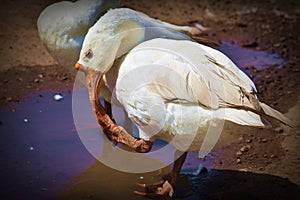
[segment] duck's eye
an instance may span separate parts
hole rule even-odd
[[[91,59],[93,57],[93,53],[91,49],[90,49],[85,53],[85,57],[89,59]]]

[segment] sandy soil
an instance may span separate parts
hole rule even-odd
[[[281,69],[271,66],[263,71],[252,69],[250,76],[254,78],[261,74],[265,74],[256,81],[260,99],[299,122],[299,86],[300,56],[299,52],[300,32],[299,26],[300,4],[296,1],[242,1],[196,1],[189,0],[181,1],[177,0],[165,1],[160,0],[155,2],[146,1],[122,0],[122,5],[144,12],[155,18],[181,25],[191,24],[197,22],[211,29],[210,31],[200,35],[217,41],[238,42],[239,45],[260,50],[277,53],[287,61]],[[18,0],[14,1],[2,0],[0,8],[0,59],[0,108],[9,108],[11,103],[20,102],[30,93],[41,90],[71,90],[74,78],[74,74],[68,69],[57,64],[49,55],[39,39],[36,28],[36,21],[39,14],[46,6],[56,1],[53,0],[32,0],[24,1]],[[222,154],[213,151],[203,164],[209,163],[217,170],[227,170],[244,171],[267,174],[287,178],[290,182],[300,185],[300,129],[293,129],[272,120],[273,128],[268,130],[260,130],[245,133],[243,137],[233,144],[222,148]],[[240,149],[247,145],[251,146],[249,150],[237,155]],[[90,173],[94,170],[93,168],[85,173]]]

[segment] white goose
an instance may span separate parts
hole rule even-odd
[[[115,30],[128,30],[128,27],[135,27],[139,25],[131,22],[119,27],[110,27],[108,32],[103,33],[96,29],[104,26],[93,27],[88,33],[83,45],[77,67],[85,72],[91,103],[97,119],[107,136],[114,141],[123,143],[138,152],[148,152],[151,148],[154,140],[158,138],[165,140],[184,153],[175,161],[172,173],[169,179],[159,185],[139,185],[145,188],[147,192],[135,192],[141,195],[167,195],[172,196],[174,192],[173,188],[188,151],[199,151],[207,134],[214,146],[218,139],[209,129],[219,124],[223,125],[223,120],[228,124],[238,126],[267,127],[269,123],[261,117],[267,115],[277,119],[293,127],[293,123],[282,114],[257,99],[255,85],[230,59],[220,52],[209,47],[187,40],[155,39],[144,42],[133,48],[127,55],[112,66],[114,59],[120,57],[139,42],[126,31],[121,31],[120,35],[115,36]],[[101,83],[105,73],[107,85],[111,91],[115,90],[117,98],[139,129],[140,139],[135,139],[121,127],[116,125],[106,113],[98,99]],[[221,133],[224,138],[237,139],[240,133],[227,132],[225,128]],[[134,29],[134,36],[144,37],[144,30]],[[107,34],[108,41],[101,39],[97,33]],[[229,139],[219,141],[219,146],[229,144]]]

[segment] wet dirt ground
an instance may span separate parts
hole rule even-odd
[[[133,195],[132,191],[137,189],[134,183],[143,181],[150,182],[157,181],[171,169],[145,174],[132,174],[120,172],[107,167],[93,158],[86,150],[79,139],[72,120],[71,99],[72,88],[75,76],[72,70],[58,65],[49,55],[39,40],[36,28],[36,21],[39,14],[45,7],[56,1],[50,0],[7,1],[3,0],[0,7],[1,20],[0,25],[0,84],[1,88],[0,99],[1,163],[1,199],[52,199],[57,197],[61,199],[143,199]],[[123,1],[122,5],[144,12],[152,17],[184,26],[196,22],[211,29],[200,35],[223,43],[221,50],[235,61],[256,83],[259,99],[265,102],[299,122],[299,46],[300,34],[299,25],[300,5],[295,1],[234,1],[159,1],[155,2],[145,1]],[[182,176],[176,189],[177,199],[298,199],[300,194],[300,129],[292,129],[270,119],[273,125],[272,129],[247,132],[234,143],[210,153],[204,161],[197,159],[195,154],[189,155],[182,172]],[[200,163],[210,170],[197,175],[190,175]],[[58,93],[65,95],[63,101],[58,102],[53,100],[53,95]]]

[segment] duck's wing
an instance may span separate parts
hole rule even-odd
[[[218,97],[218,107],[230,107],[260,111],[260,106],[256,94],[257,91],[255,86],[251,79],[234,64],[229,58],[219,51],[203,45],[197,44],[191,44],[197,47],[203,51],[201,55],[198,55],[199,62],[196,62],[195,65],[197,68],[196,72],[197,76],[205,76],[210,77],[205,79],[206,84],[209,85],[209,91]]]
[[[211,110],[218,112],[224,110],[226,119],[243,125],[260,126],[269,126],[268,122],[260,117],[267,115],[272,117],[292,127],[296,126],[294,122],[290,120],[278,111],[259,101],[256,95],[257,91],[254,84],[248,76],[244,73],[226,56],[222,53],[209,47],[190,41],[179,41],[163,39],[156,39],[143,43],[135,49],[139,53],[141,60],[136,57],[138,65],[146,65],[152,62],[156,68],[160,66],[158,70],[147,73],[146,78],[153,77],[152,79],[161,84],[152,85],[149,89],[157,94],[167,101],[192,102]]]
[[[260,110],[260,104],[255,94],[256,90],[252,81],[228,58],[222,53],[197,43],[189,41],[180,41],[164,39],[154,39],[143,43],[134,48],[126,57],[120,69],[118,79],[121,86],[122,79],[126,80],[126,85],[120,91],[119,96],[123,99],[130,99],[134,91],[140,86],[147,87],[149,94],[155,94],[166,103],[190,103],[194,105],[198,105],[208,110],[218,113],[226,112],[224,118],[239,124],[255,126],[264,126],[265,122],[261,118],[259,114]]]
[[[189,102],[198,103],[205,107],[212,109],[216,109],[224,107],[238,107],[259,110],[259,104],[255,94],[256,90],[253,82],[228,58],[220,52],[209,47],[189,41],[178,41],[163,39],[155,39],[144,43],[137,46],[129,55],[134,53],[133,57],[127,59],[128,65],[132,65],[125,70],[129,71],[137,66],[145,66],[150,63],[156,66],[164,66],[157,71],[150,71],[154,69],[142,69],[147,71],[148,78],[153,76],[156,82],[162,82],[173,90],[173,94],[166,92],[161,83],[151,89],[154,90],[166,100],[178,99]]]

